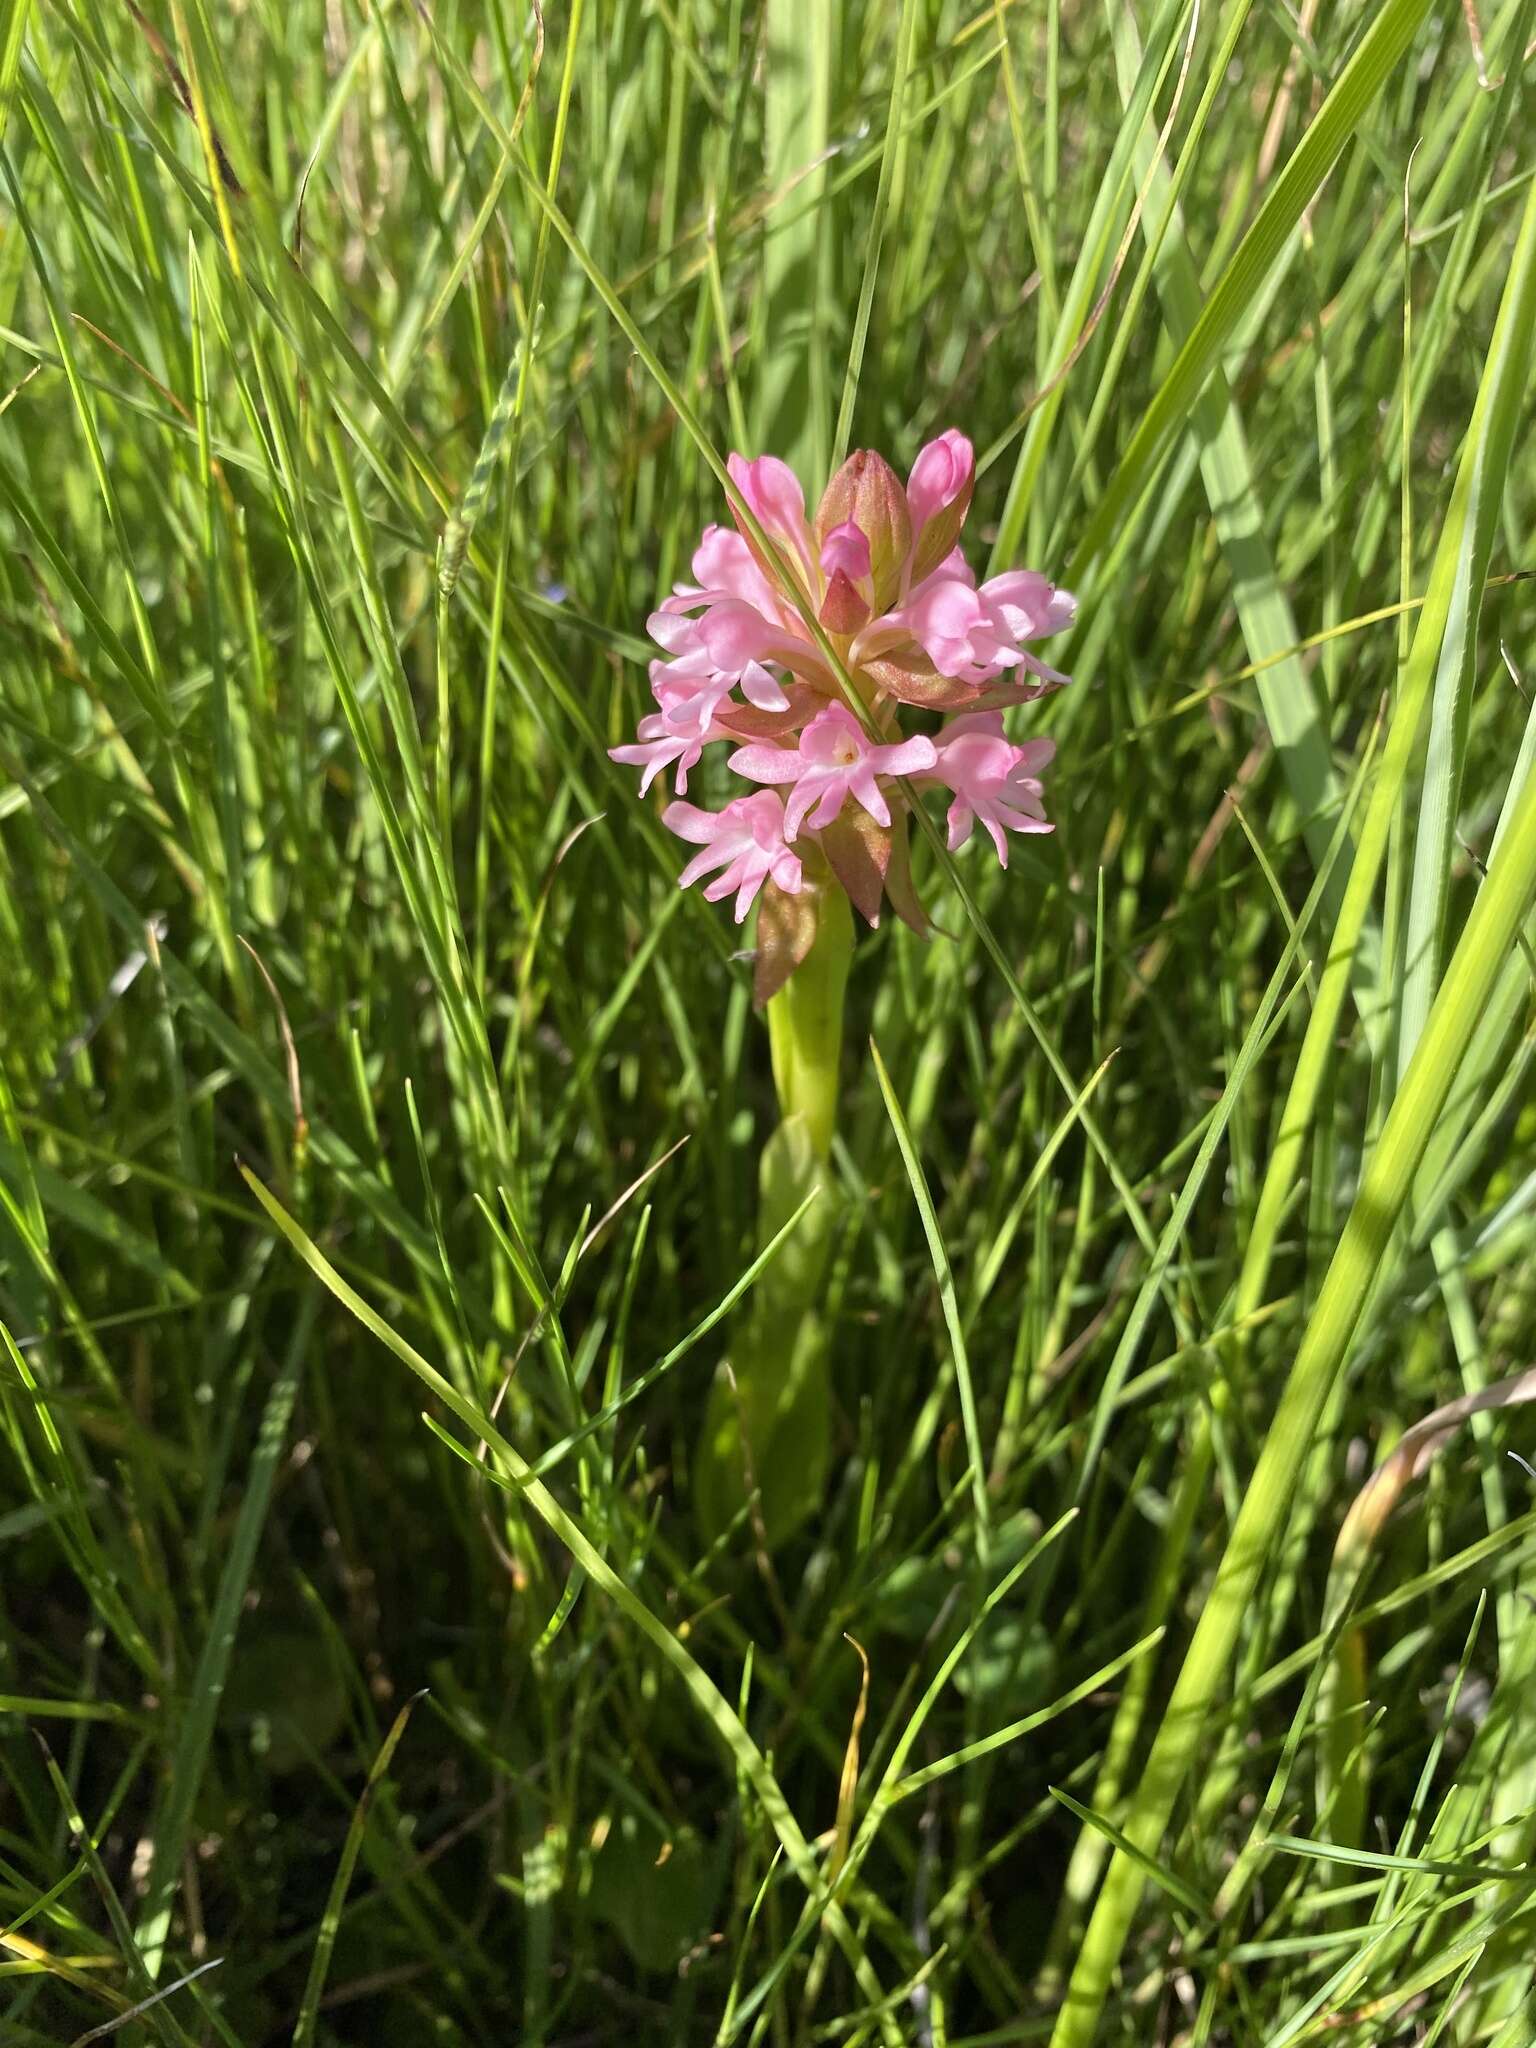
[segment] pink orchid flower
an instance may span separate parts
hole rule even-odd
[[[1046,833],[1054,829],[1044,815],[1039,774],[1055,756],[1055,741],[1046,738],[1016,747],[1005,738],[1001,711],[969,714],[950,721],[941,735],[931,778],[955,792],[948,814],[948,846],[952,852],[967,842],[978,818],[990,835],[1003,868],[1009,864],[1005,830],[1021,833]]]
[[[785,807],[785,835],[793,841],[808,816],[812,830],[831,824],[850,795],[879,825],[890,826],[892,816],[876,776],[911,776],[933,768],[937,758],[932,741],[920,736],[892,745],[873,744],[848,708],[839,702],[818,713],[804,729],[798,748],[748,744],[730,755],[730,768],[756,782],[795,785]]]
[[[683,802],[672,802],[663,814],[663,821],[676,835],[703,848],[683,869],[678,886],[686,887],[713,870],[720,870],[704,889],[707,900],[716,901],[736,890],[734,920],[740,925],[765,881],[771,879],[785,894],[798,895],[802,885],[801,862],[785,842],[783,801],[769,789],[735,799],[722,812],[710,813]]]
[[[670,768],[680,795],[709,747],[729,740],[728,769],[762,787],[713,813],[675,802],[662,814],[670,828],[702,849],[683,870],[685,883],[708,875],[711,900],[735,892],[738,921],[765,886],[793,896],[810,884],[841,883],[873,922],[884,894],[911,924],[926,930],[904,855],[910,795],[899,780],[950,789],[949,845],[964,845],[979,819],[1006,866],[1008,833],[1047,831],[1038,776],[1053,754],[1050,741],[1017,746],[1005,737],[999,705],[1022,706],[1068,679],[1034,653],[1035,643],[1072,625],[1076,601],[1037,572],[1012,569],[979,585],[959,543],[977,477],[972,442],[952,427],[921,448],[905,483],[877,453],[855,451],[831,480],[812,517],[796,475],[776,457],[729,457],[732,523],[707,526],[691,559],[692,578],[662,599],[648,623],[662,656],[650,665],[653,702],[632,743],[612,750],[614,760],[640,769],[642,795]],[[908,705],[943,719],[932,738],[900,730]],[[851,799],[858,831],[836,827]],[[868,710],[868,724],[849,707],[858,699]]]
[[[904,607],[886,622],[888,627],[900,626],[919,643],[940,674],[982,685],[1011,667],[1020,666],[1052,682],[1063,683],[1068,679],[1030,654],[1024,643],[1064,629],[1075,618],[1075,599],[1032,571],[1007,572],[976,588],[963,559],[953,570],[947,562],[912,591]]]

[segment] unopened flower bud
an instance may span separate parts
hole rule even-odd
[[[906,493],[891,466],[875,452],[860,450],[851,455],[829,483],[813,522],[818,548],[824,547],[836,530],[850,523],[864,536],[869,548],[872,605],[876,614],[884,609],[896,592],[911,547],[912,529]]]
[[[955,546],[969,508],[975,476],[974,450],[969,440],[956,429],[950,429],[922,449],[913,466],[906,492],[914,542],[910,581],[916,584],[937,567]]]

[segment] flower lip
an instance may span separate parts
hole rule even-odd
[[[764,882],[770,879],[786,894],[799,894],[803,880],[802,863],[785,841],[783,803],[772,790],[758,790],[732,801],[722,812],[710,813],[683,802],[673,802],[663,814],[663,822],[678,836],[702,847],[678,877],[681,888],[718,869],[704,891],[707,900],[716,901],[735,890],[734,920],[741,924]]]
[[[805,727],[799,747],[748,745],[731,754],[728,765],[752,781],[793,787],[785,807],[785,837],[794,841],[806,820],[815,831],[835,820],[849,796],[880,825],[888,828],[892,821],[888,802],[877,778],[920,774],[934,768],[937,757],[933,743],[923,735],[892,744],[872,743],[847,707],[840,702],[826,706]]]

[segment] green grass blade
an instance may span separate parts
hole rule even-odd
[[[1455,1078],[1460,1055],[1536,895],[1536,791],[1528,787],[1500,856],[1474,906],[1346,1224],[1233,1531],[1126,1820],[1127,1836],[1152,1854],[1202,1744],[1205,1719],[1228,1670],[1248,1603],[1284,1525],[1292,1501],[1294,1481],[1367,1302],[1425,1146]],[[1055,2048],[1076,2048],[1090,2042],[1140,1891],[1140,1871],[1117,1853],[1104,1882],[1053,2037]]]
[[[1427,0],[1385,0],[1269,194],[1201,311],[1087,521],[1062,580],[1076,589],[1146,488],[1173,432],[1182,426],[1222,352],[1252,305],[1304,212],[1407,49],[1427,9]]]

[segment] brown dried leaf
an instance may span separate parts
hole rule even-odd
[[[859,806],[846,804],[837,818],[820,832],[821,847],[836,877],[870,927],[878,926],[886,875],[891,859],[892,832],[881,826]]]
[[[771,880],[764,885],[758,914],[754,976],[754,1003],[761,1009],[779,991],[808,954],[815,939],[820,909],[819,890],[808,885],[795,895],[788,895]]]
[[[912,880],[907,815],[903,813],[896,817],[891,834],[889,859],[885,874],[885,889],[892,906],[903,921],[922,938],[927,939],[931,934],[932,926],[918,897]]]
[[[1536,1402],[1536,1368],[1530,1368],[1479,1391],[1445,1403],[1408,1429],[1358,1492],[1337,1538],[1336,1557],[1372,1542],[1412,1480],[1420,1476],[1465,1421],[1477,1413]]]
[[[861,667],[881,691],[901,702],[919,707],[944,711],[970,710],[978,708],[980,700],[976,686],[963,680],[940,675],[926,657],[915,652],[899,661],[888,657],[865,661]]]

